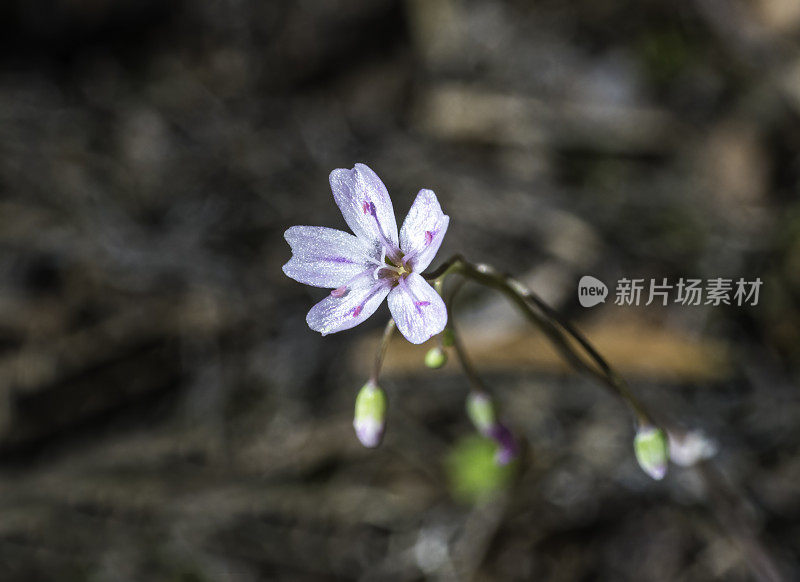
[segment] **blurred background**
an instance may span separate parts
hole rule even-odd
[[[636,580],[800,580],[800,396],[797,389],[800,340],[800,4],[795,0],[572,0],[298,0],[294,1],[6,0],[0,10],[0,581],[17,581]],[[346,228],[326,182],[330,169],[368,163],[387,184],[401,220],[420,187],[435,190],[452,223],[436,264],[455,251],[517,275],[584,331],[647,404],[673,425],[703,430],[720,449],[712,462],[691,469],[672,466],[664,482],[653,482],[635,465],[630,414],[616,398],[566,368],[533,328],[492,292],[468,286],[456,308],[468,348],[524,448],[518,463],[499,471],[463,412],[468,385],[454,361],[436,372],[421,365],[425,349],[394,341],[382,383],[391,400],[385,445],[369,452],[352,433],[353,398],[366,377],[387,308],[355,330],[324,338],[306,328],[305,312],[327,292],[297,284],[280,271],[290,254],[282,232],[296,223]],[[588,273],[613,286],[621,278],[762,278],[758,306],[579,306],[576,281]]]

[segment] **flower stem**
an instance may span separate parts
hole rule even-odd
[[[477,372],[464,347],[461,337],[456,328],[453,313],[452,305],[457,294],[463,285],[463,279],[456,283],[456,285],[450,292],[446,301],[447,310],[449,315],[448,327],[452,333],[453,341],[453,347],[463,370],[468,379],[472,391],[476,393],[485,394],[488,392],[486,385]]]
[[[460,280],[446,302],[450,319],[449,325],[454,333],[454,347],[474,390],[485,386],[474,369],[452,324],[452,301],[464,279],[469,279],[501,291],[522,311],[529,320],[541,329],[569,363],[578,371],[590,375],[623,400],[632,412],[641,429],[658,426],[647,409],[630,391],[626,383],[582,334],[541,299],[518,281],[486,265],[469,263],[461,255],[455,255],[426,277],[440,290],[446,277],[452,274],[459,274],[465,278]],[[747,495],[730,481],[711,462],[703,461],[696,466],[697,474],[710,493],[711,505],[725,532],[744,553],[750,569],[757,579],[773,582],[782,579],[774,558],[758,537],[758,527],[745,518],[750,502]]]
[[[385,327],[380,344],[376,353],[372,373],[369,380],[374,384],[377,384],[384,359],[391,339],[396,326],[394,320],[390,318]]]
[[[652,416],[643,405],[631,392],[625,382],[582,334],[565,319],[533,292],[517,280],[485,264],[472,264],[459,255],[454,255],[433,272],[426,276],[427,280],[440,284],[449,274],[457,274],[501,292],[514,303],[533,324],[540,328],[573,368],[594,378],[623,400],[632,412],[638,424],[642,426],[655,425]],[[456,347],[456,351],[464,366],[463,345],[460,349]],[[469,377],[471,365],[468,359],[464,369]],[[457,338],[455,345],[460,346]]]

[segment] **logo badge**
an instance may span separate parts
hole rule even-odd
[[[582,307],[592,307],[600,303],[604,303],[608,293],[608,288],[603,282],[596,278],[588,275],[581,277],[578,286],[578,300]]]

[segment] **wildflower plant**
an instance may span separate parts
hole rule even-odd
[[[331,290],[328,296],[312,307],[305,318],[310,328],[326,335],[349,329],[368,319],[386,298],[391,315],[376,353],[372,374],[356,397],[354,421],[355,434],[365,447],[379,446],[386,427],[387,397],[378,383],[382,364],[395,328],[410,342],[418,345],[436,336],[438,344],[427,352],[425,364],[432,369],[445,365],[448,350],[453,350],[471,386],[466,405],[467,414],[478,432],[496,443],[495,464],[508,464],[518,455],[519,447],[510,429],[499,419],[492,396],[471,362],[454,324],[453,302],[466,280],[500,291],[545,335],[571,366],[601,382],[628,405],[635,419],[634,453],[642,469],[657,481],[665,476],[669,454],[668,438],[678,433],[664,431],[632,393],[622,379],[579,331],[519,281],[484,264],[473,264],[459,255],[447,259],[435,270],[425,273],[437,254],[451,219],[445,215],[433,190],[421,189],[399,231],[388,191],[378,176],[365,164],[356,164],[353,169],[334,169],[329,178],[333,196],[352,234],[325,227],[293,226],[284,233],[293,255],[283,267],[284,273],[298,282]]]

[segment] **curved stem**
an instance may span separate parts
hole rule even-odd
[[[469,279],[500,291],[515,304],[532,323],[541,329],[569,364],[579,371],[593,377],[622,399],[629,407],[640,425],[654,425],[653,417],[630,391],[626,383],[581,333],[539,297],[517,280],[500,272],[488,265],[470,263],[460,255],[455,255],[425,278],[439,283],[450,274],[459,274]]]
[[[452,289],[446,301],[445,301],[449,317],[448,323],[448,327],[452,333],[454,350],[458,358],[464,373],[467,377],[472,391],[477,393],[484,394],[488,392],[486,385],[480,377],[466,351],[455,324],[452,307],[455,297],[463,286],[464,280],[462,279],[456,283],[456,287]]]
[[[451,274],[458,274],[500,291],[522,310],[526,317],[543,331],[569,363],[579,371],[590,375],[602,383],[628,405],[640,425],[654,425],[653,417],[644,406],[630,391],[626,383],[582,334],[540,298],[518,281],[499,272],[487,265],[469,263],[461,255],[455,255],[426,277],[440,289],[444,279]],[[755,527],[741,517],[746,513],[740,509],[746,505],[746,495],[727,482],[719,470],[707,461],[697,467],[698,474],[712,492],[713,506],[727,534],[744,550],[748,565],[757,579],[773,582],[781,580],[781,574],[767,548],[758,538]],[[475,371],[454,328],[454,346],[466,373],[475,388],[480,388],[484,385]],[[452,319],[451,304],[463,278],[446,301],[449,313]]]
[[[373,370],[369,380],[374,384],[377,384],[381,368],[392,336],[396,326],[394,320],[390,318],[385,327],[383,335],[376,354],[373,366]]]

